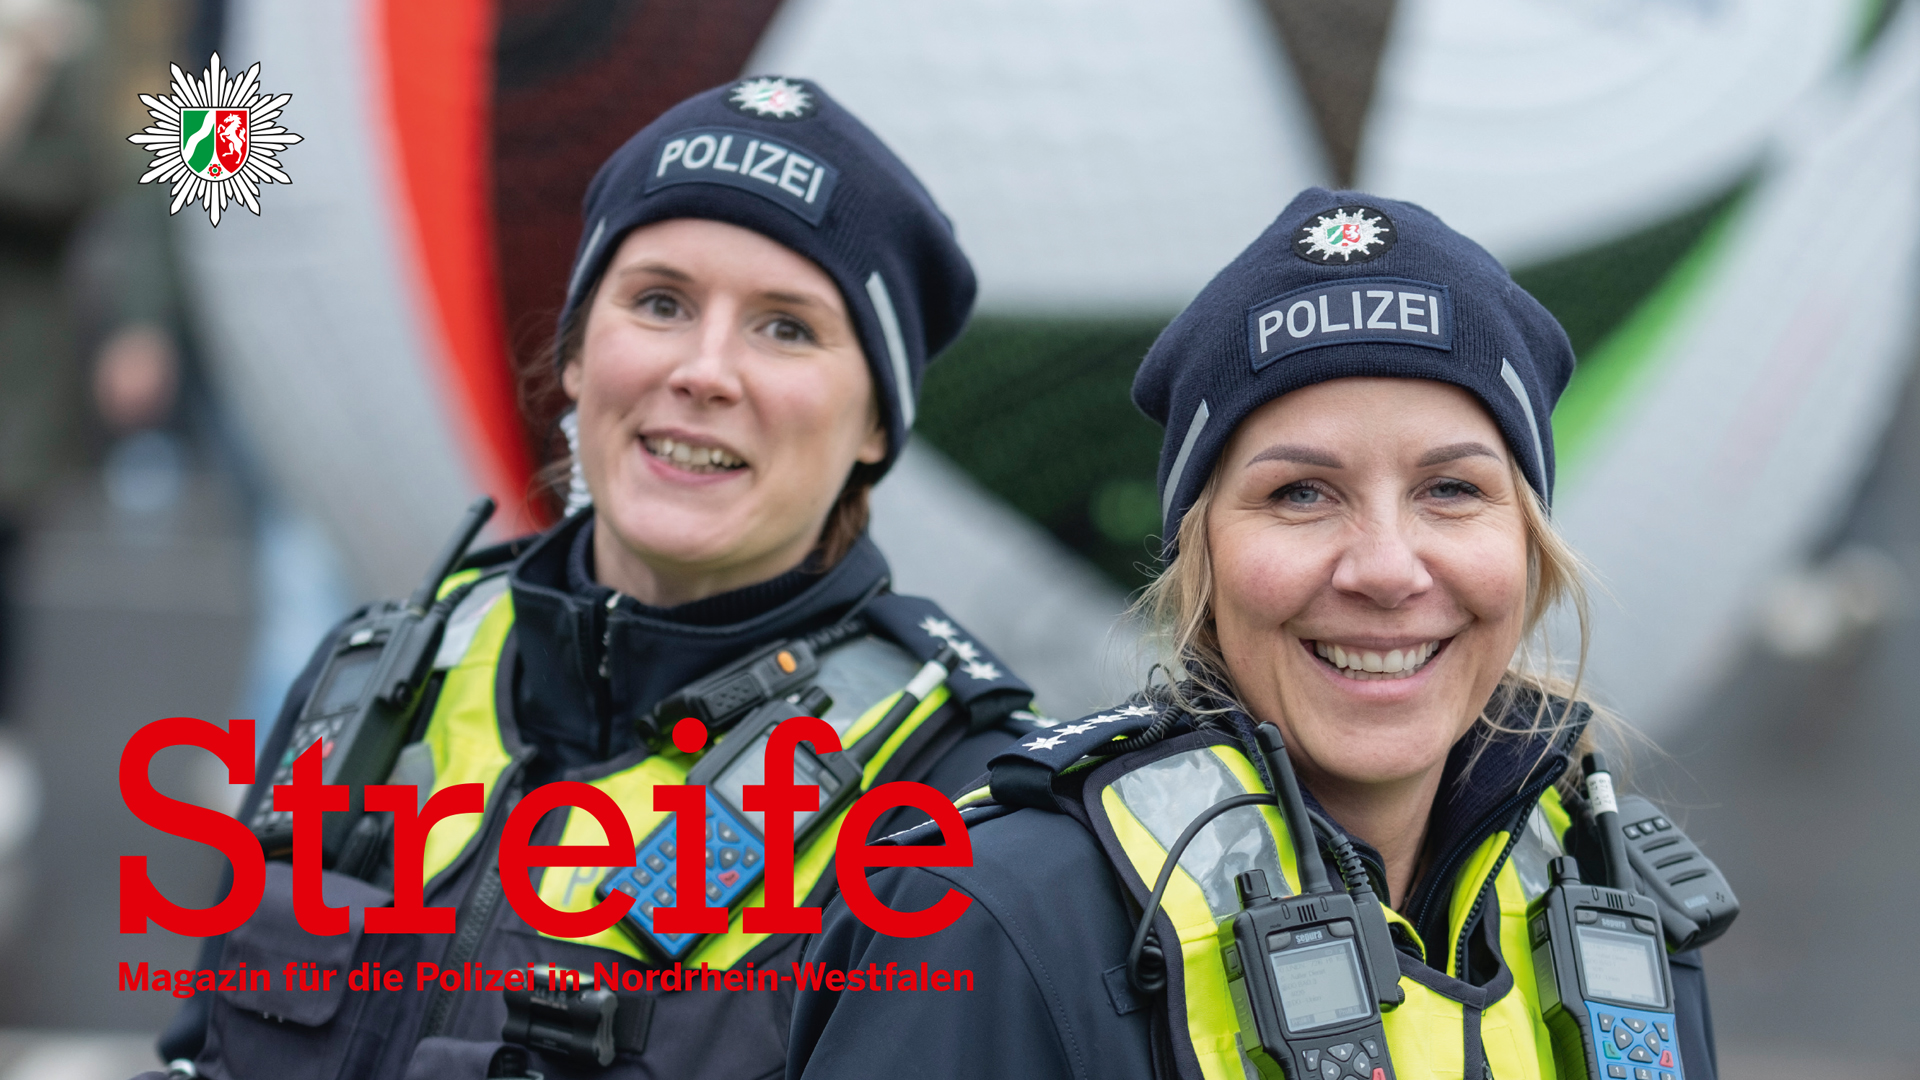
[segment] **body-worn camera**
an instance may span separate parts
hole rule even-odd
[[[318,742],[322,750],[322,783],[351,786],[349,810],[325,814],[323,828],[323,865],[360,878],[372,872],[381,847],[382,827],[367,815],[363,805],[364,785],[386,783],[411,730],[446,625],[447,609],[433,600],[442,580],[453,570],[495,508],[492,498],[476,500],[414,594],[404,602],[382,602],[345,625],[292,729],[284,754],[275,766],[271,785],[292,784],[293,761]],[[293,845],[292,814],[274,809],[269,789],[249,823],[270,858],[287,857]]]

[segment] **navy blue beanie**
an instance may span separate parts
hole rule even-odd
[[[1574,355],[1564,331],[1548,311],[1515,283],[1495,258],[1420,206],[1354,192],[1311,188],[1299,194],[1261,236],[1213,279],[1156,340],[1136,375],[1131,395],[1138,408],[1167,429],[1158,470],[1166,557],[1172,556],[1182,518],[1203,489],[1234,429],[1253,410],[1293,390],[1328,380],[1358,376],[1427,378],[1454,384],[1474,393],[1492,415],[1532,488],[1549,503],[1555,473],[1550,415],[1574,368]]]
[[[959,335],[977,294],[973,269],[955,241],[951,225],[913,174],[867,127],[810,81],[756,76],[698,94],[673,107],[630,139],[600,169],[584,197],[584,227],[560,320],[561,334],[597,284],[614,249],[629,230],[652,222],[680,218],[712,219],[754,230],[809,258],[829,274],[842,294],[870,368],[888,437],[887,469],[898,456],[912,426],[921,378],[930,359]]]

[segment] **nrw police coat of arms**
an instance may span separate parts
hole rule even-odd
[[[156,123],[128,138],[154,154],[152,165],[139,182],[171,184],[171,214],[193,201],[200,204],[216,227],[228,202],[239,202],[258,216],[261,184],[292,182],[277,161],[277,154],[302,138],[274,122],[291,99],[286,93],[268,99],[259,89],[260,64],[256,63],[243,74],[229,75],[215,53],[204,73],[197,79],[171,66],[173,93],[161,96],[139,95]]]

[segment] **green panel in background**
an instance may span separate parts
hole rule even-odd
[[[961,339],[928,370],[916,431],[977,480],[1092,561],[1126,589],[1141,586],[1149,579],[1142,568],[1154,558],[1146,537],[1159,531],[1156,478],[1161,429],[1134,408],[1128,394],[1136,367],[1166,321],[1159,318],[1086,319],[1002,316],[976,318]]]
[[[1120,586],[1132,591],[1150,580],[1159,528],[1156,474],[1162,430],[1134,409],[1129,394],[1134,372],[1167,319],[982,316],[927,373],[917,431],[983,485],[1097,565]],[[1553,419],[1564,475],[1627,397],[1668,327],[1709,272],[1728,223],[1752,184],[1750,179],[1664,220],[1577,254],[1519,270],[1514,276],[1564,324],[1582,364]]]
[[[1514,279],[1545,305],[1566,328],[1579,363],[1553,415],[1557,480],[1563,481],[1587,461],[1607,423],[1629,404],[1630,393],[1717,264],[1731,226],[1757,177],[1753,174],[1697,206],[1621,238],[1571,256],[1514,272]]]

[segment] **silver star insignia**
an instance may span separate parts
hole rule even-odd
[[[1056,729],[1063,735],[1077,735],[1094,729],[1097,725],[1089,723],[1077,723]]]
[[[1039,750],[1055,748],[1065,741],[1063,736],[1047,736],[1038,738],[1032,742],[1023,745],[1030,750]]]
[[[1128,705],[1115,710],[1119,715],[1140,717],[1156,715],[1158,710],[1151,707],[1139,705]]]
[[[919,623],[920,627],[931,636],[940,639],[950,641],[957,635],[957,629],[950,621],[927,616]]]
[[[989,662],[975,660],[967,662],[963,667],[964,672],[975,680],[984,681],[992,681],[1001,678],[1001,673],[997,667]]]

